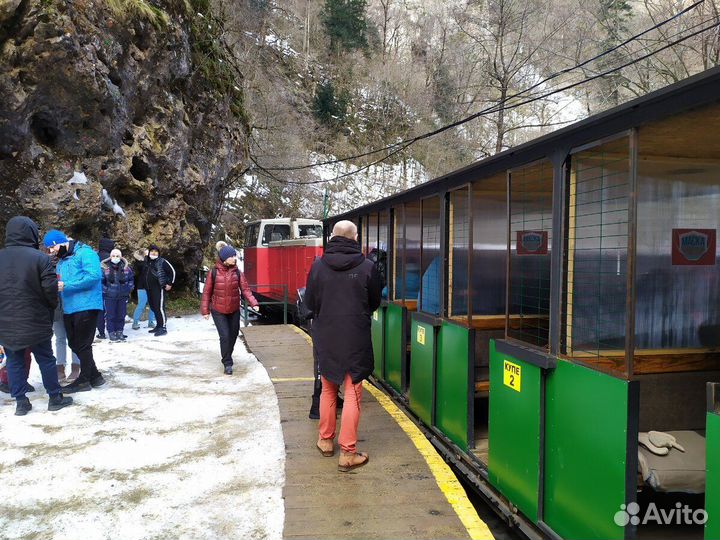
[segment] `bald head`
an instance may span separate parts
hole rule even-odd
[[[352,222],[347,220],[343,220],[336,223],[333,228],[332,233],[333,237],[337,236],[347,238],[352,240],[356,240],[357,236],[357,226]]]

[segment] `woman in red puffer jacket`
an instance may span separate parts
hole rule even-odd
[[[201,313],[207,319],[212,315],[220,339],[221,361],[224,366],[224,373],[231,376],[233,363],[232,355],[239,332],[240,322],[240,296],[241,292],[254,311],[259,311],[258,303],[253,295],[243,274],[237,267],[237,255],[235,249],[227,245],[220,249],[219,257],[212,272],[208,273],[203,292],[201,306]]]

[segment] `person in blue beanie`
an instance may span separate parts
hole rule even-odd
[[[103,308],[102,281],[102,272],[99,257],[89,246],[79,241],[68,239],[65,234],[57,230],[51,230],[46,233],[43,240],[44,246],[58,257],[57,271],[58,277],[58,288],[62,298],[66,331],[70,348],[79,357],[81,366],[80,374],[76,380],[63,388],[64,393],[71,393],[87,391],[105,384],[105,380],[97,368],[93,355],[92,347],[98,314]]]

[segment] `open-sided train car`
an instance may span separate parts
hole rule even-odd
[[[602,539],[647,537],[720,538],[720,270],[716,242],[720,218],[720,69],[714,69],[402,193],[325,220],[325,235],[337,220],[350,219],[358,224],[363,251],[384,262],[388,296],[372,319],[376,379],[413,413],[439,448],[504,515],[530,537]],[[670,433],[682,447],[660,456],[637,442],[651,431]]]
[[[259,301],[273,303],[260,306],[263,311],[281,311],[286,308],[293,315],[296,307],[298,289],[305,287],[307,275],[315,258],[323,253],[323,224],[319,220],[300,218],[276,218],[258,220],[248,224],[246,228],[243,258],[245,275]]]

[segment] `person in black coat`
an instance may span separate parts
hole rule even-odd
[[[109,238],[101,237],[98,246],[98,255],[101,262],[110,257],[110,252],[115,248],[115,241]],[[97,338],[101,340],[106,338],[105,332],[106,322],[106,312],[104,308],[98,313],[97,320],[97,329],[98,333]]]
[[[314,315],[312,334],[322,380],[318,449],[326,456],[333,456],[338,387],[344,383],[345,393],[341,430],[338,440],[340,447],[339,470],[345,472],[364,465],[369,459],[368,454],[356,451],[357,427],[359,422],[362,381],[372,373],[374,364],[371,337],[371,314],[380,307],[382,286],[376,266],[364,257],[357,241],[357,228],[351,221],[341,221],[336,224],[323,256],[314,262],[308,276],[305,294],[305,305]]]
[[[9,382],[12,397],[16,399],[16,415],[25,415],[33,408],[25,395],[28,389],[24,358],[27,348],[31,350],[40,368],[44,386],[50,397],[48,410],[58,410],[72,403],[72,397],[63,397],[58,379],[52,345],[54,311],[58,303],[58,281],[51,259],[39,250],[39,232],[36,224],[29,217],[17,216],[9,220],[6,227],[5,249],[0,250],[0,343],[5,349]]]
[[[145,262],[147,268],[146,279],[146,287],[149,303],[157,321],[157,326],[149,333],[153,333],[157,336],[162,336],[167,334],[166,324],[167,320],[165,312],[165,292],[170,291],[175,280],[176,276],[174,267],[165,259],[160,256],[160,252],[158,246],[153,244],[149,248],[149,252]]]

